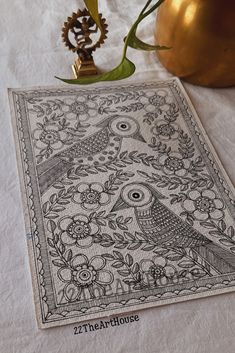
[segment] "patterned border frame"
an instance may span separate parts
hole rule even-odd
[[[36,179],[36,172],[30,138],[28,124],[28,114],[25,99],[55,95],[74,94],[75,90],[82,94],[87,94],[87,90],[79,88],[69,89],[57,86],[58,88],[17,89],[10,92],[12,111],[13,122],[15,138],[17,145],[16,152],[18,156],[18,165],[21,176],[21,187],[24,198],[24,210],[26,222],[26,233],[31,235],[28,239],[28,246],[32,276],[34,277],[33,283],[38,323],[41,328],[66,324],[78,321],[100,317],[112,314],[124,313],[133,306],[141,309],[184,300],[188,300],[235,290],[235,274],[222,275],[208,279],[201,279],[196,282],[184,284],[184,289],[178,284],[169,286],[167,292],[161,288],[148,290],[148,295],[142,290],[136,293],[132,293],[132,298],[125,294],[95,301],[91,304],[87,302],[87,306],[79,308],[79,304],[67,304],[65,308],[56,307],[52,281],[50,273],[47,249],[43,231],[44,227],[40,212],[40,201]],[[209,167],[215,182],[231,214],[234,218],[235,202],[233,198],[233,187],[216,155],[213,147],[208,139],[195,111],[178,79],[167,80],[167,81],[140,83],[121,85],[100,86],[88,89],[91,94],[122,91],[167,87],[170,88],[180,108],[183,117],[198,149]]]

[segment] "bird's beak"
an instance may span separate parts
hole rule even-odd
[[[139,130],[134,136],[133,134],[133,138],[139,141],[146,143],[145,139],[143,137],[140,133]]]
[[[121,197],[118,198],[118,199],[111,210],[111,212],[115,212],[123,209],[129,208],[129,205],[123,201]]]

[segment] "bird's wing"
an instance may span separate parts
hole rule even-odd
[[[77,163],[81,164],[81,158],[89,156],[93,156],[99,153],[108,146],[109,142],[109,133],[108,128],[105,128],[97,132],[78,142],[72,146],[57,155],[59,158],[71,163]]]
[[[193,247],[203,245],[211,242],[208,239],[186,222],[182,220],[182,219],[160,202],[156,200],[152,207],[151,212],[152,213],[153,225],[155,239],[159,239],[159,245],[162,244],[169,246],[174,246],[186,248],[187,247]]]

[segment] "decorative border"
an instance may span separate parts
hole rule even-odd
[[[46,242],[42,240],[44,227],[41,214],[37,212],[41,209],[36,172],[35,160],[32,149],[27,108],[25,103],[26,99],[50,96],[73,95],[76,91],[80,94],[100,94],[121,91],[153,89],[166,87],[170,88],[180,108],[183,117],[198,149],[210,168],[210,172],[228,208],[232,217],[234,217],[234,210],[233,187],[226,174],[210,142],[206,136],[205,132],[179,80],[174,79],[155,83],[141,83],[125,85],[111,85],[107,87],[97,87],[86,90],[79,88],[70,89],[61,87],[11,90],[10,97],[19,168],[21,176],[21,187],[24,198],[24,208],[26,224],[26,233],[32,235],[28,240],[28,245],[31,267],[38,323],[41,328],[71,323],[75,321],[95,318],[109,314],[115,314],[127,311],[132,307],[140,309],[161,305],[176,301],[181,301],[235,290],[235,274],[217,276],[210,279],[201,279],[197,281],[197,287],[194,283],[184,283],[184,290],[180,284],[167,287],[172,289],[167,292],[161,288],[149,290],[147,297],[143,290],[132,294],[132,299],[129,295],[121,294],[118,299],[116,295],[111,303],[109,298],[96,300],[92,307],[88,301],[86,307],[79,308],[79,304],[72,304],[57,308],[52,288],[52,280],[50,272],[47,248]]]

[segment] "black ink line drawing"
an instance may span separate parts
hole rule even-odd
[[[62,176],[75,164],[82,166],[101,165],[111,163],[116,158],[119,153],[123,139],[128,138],[133,138],[143,142],[145,142],[139,130],[139,124],[132,117],[116,115],[107,119],[96,125],[101,129],[92,135],[85,138],[62,152],[55,155],[50,159],[42,163],[37,167],[40,189],[42,193],[46,192],[50,186]]]
[[[115,212],[122,209],[132,207],[134,208],[137,222],[141,231],[150,238],[154,238],[158,245],[168,248],[188,248],[192,249],[205,259],[218,273],[229,273],[235,271],[235,256],[231,253],[211,241],[190,225],[179,217],[160,201],[160,200],[166,198],[150,185],[142,183],[130,183],[123,187],[119,198],[111,211]],[[208,202],[209,202],[208,198],[201,198],[197,201],[201,203],[201,207],[207,208],[211,206]]]
[[[13,124],[16,137],[18,159],[20,166],[23,196],[26,216],[26,233],[33,235],[28,238],[35,293],[38,321],[42,328],[109,315],[163,304],[178,301],[235,290],[235,242],[233,189],[202,129],[199,122],[178,81],[174,79],[165,82],[90,88],[86,89],[62,87],[15,90],[11,95],[14,119]],[[122,288],[116,291],[116,283]]]

